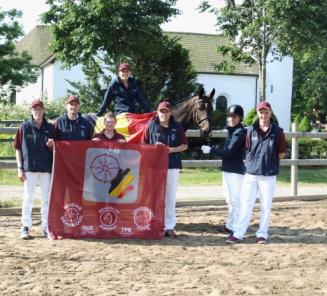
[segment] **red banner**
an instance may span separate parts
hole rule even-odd
[[[161,145],[139,145],[127,143],[114,143],[103,141],[57,141],[54,148],[54,162],[48,221],[50,238],[54,239],[71,238],[135,238],[162,239],[164,234],[164,206],[166,179],[168,164],[168,149]]]

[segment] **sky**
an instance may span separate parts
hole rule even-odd
[[[168,23],[162,25],[162,29],[166,31],[185,32],[216,34],[215,21],[215,15],[208,13],[200,13],[196,10],[202,0],[178,0],[176,7],[182,11],[181,15],[173,19]],[[20,21],[23,26],[23,29],[26,34],[32,30],[36,25],[41,23],[39,16],[42,13],[47,10],[47,5],[45,4],[46,0],[0,0],[0,7],[5,10],[13,8],[19,9],[24,13]],[[209,3],[218,5],[216,4],[223,1],[221,0],[210,0]]]

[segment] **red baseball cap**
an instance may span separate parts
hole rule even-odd
[[[119,65],[119,71],[126,70],[124,69],[131,71],[131,66],[127,63],[123,63]]]
[[[32,109],[36,107],[36,106],[40,106],[40,107],[44,108],[44,104],[43,103],[40,99],[35,99],[37,100],[33,100],[31,103],[31,107]]]
[[[265,109],[272,110],[271,106],[268,102],[264,101],[262,101],[258,103],[256,109],[256,110]]]
[[[160,103],[159,102],[158,109],[159,110],[163,109],[170,110],[171,108],[171,106],[169,102],[168,101],[164,101]]]
[[[71,95],[67,97],[66,104],[73,102],[81,103],[80,102],[80,101],[78,97],[74,95]]]

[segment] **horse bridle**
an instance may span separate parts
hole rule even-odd
[[[196,107],[195,114],[195,120],[198,125],[204,121],[208,120],[206,121],[210,122],[210,118],[208,117],[206,117],[200,120],[199,117],[198,113],[197,112],[198,107]],[[201,102],[205,103],[209,103],[205,100],[203,99],[199,99],[196,101],[196,105]]]

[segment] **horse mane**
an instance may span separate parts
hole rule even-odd
[[[183,107],[186,104],[192,101],[193,99],[198,97],[198,95],[194,96],[190,95],[185,99],[183,99],[173,104],[172,109],[176,111]]]

